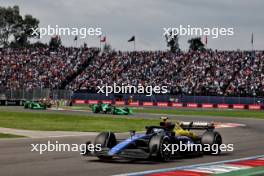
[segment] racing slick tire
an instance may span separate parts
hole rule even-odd
[[[204,147],[209,145],[210,146],[210,150],[208,151],[209,150],[204,151],[204,154],[219,154],[221,153],[220,146],[222,143],[222,138],[220,134],[218,132],[214,131],[207,131],[202,135],[201,142]],[[218,150],[216,152],[214,148],[214,146],[216,146]]]
[[[171,155],[171,151],[166,151],[165,148],[164,144],[166,145],[171,144],[170,138],[168,136],[164,135],[154,135],[150,140],[149,144],[150,158],[156,159],[160,161],[168,161],[170,159]]]
[[[94,108],[92,109],[93,113],[99,113],[100,112],[99,108]]]
[[[100,144],[102,148],[110,148],[114,147],[117,143],[117,141],[114,133],[110,132],[101,132],[100,135],[99,133],[95,139],[94,145],[95,143],[95,145]],[[113,157],[111,156],[100,155],[100,151],[99,153],[95,153],[98,158],[101,159],[110,159]]]
[[[110,113],[114,115],[117,115],[116,108],[117,107],[113,107],[113,109],[112,107]]]

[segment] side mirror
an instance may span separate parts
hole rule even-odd
[[[133,130],[128,131],[130,132],[130,135],[131,137],[135,135],[137,133],[135,132],[137,131]]]

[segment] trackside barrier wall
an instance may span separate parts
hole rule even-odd
[[[259,110],[264,109],[264,107],[263,105],[255,104],[248,105],[244,104],[208,104],[186,103],[182,103],[162,102],[140,102],[120,101],[98,100],[86,100],[88,101],[82,100],[74,100],[74,103],[77,104],[96,104],[100,102],[103,103],[109,104],[113,104],[119,106],[125,105],[126,106],[131,106],[138,107],[136,106],[155,107],[162,107],[181,108],[209,108],[228,109],[240,109]]]
[[[73,103],[78,104],[96,104],[100,102],[104,103],[113,104],[120,106],[131,106],[135,107],[139,106],[152,107],[161,107],[180,108],[209,108],[228,109],[240,109],[259,110],[264,109],[264,105],[256,104],[252,104],[248,105],[244,104],[203,104],[191,103],[187,103],[161,102],[141,102],[137,101],[135,102],[127,101],[123,101],[99,100],[73,100]],[[0,106],[23,106],[23,104],[25,100],[0,100]]]
[[[252,105],[259,104],[264,105],[264,97],[238,97],[216,96],[201,96],[181,94],[179,95],[171,95],[167,94],[163,95],[156,95],[148,96],[141,94],[109,94],[107,97],[105,94],[89,93],[87,91],[79,92],[74,92],[70,90],[55,90],[38,88],[31,90],[23,90],[25,89],[17,90],[4,90],[0,89],[0,100],[4,100],[8,101],[15,100],[36,100],[47,98],[45,99],[59,100],[63,99],[68,100],[82,100],[86,101],[91,100],[121,101],[146,102],[155,102],[153,103],[162,102],[171,102],[178,103],[176,102],[185,103],[208,104],[218,105],[219,104],[237,105],[241,104],[248,105]],[[225,108],[224,106],[221,108]]]
[[[237,97],[215,96],[201,96],[179,95],[158,95],[148,96],[140,94],[110,94],[107,96],[103,94],[91,93],[73,93],[72,99],[87,100],[108,100],[112,101],[119,100],[126,101],[153,102],[174,102],[187,103],[208,104],[243,104],[247,105],[254,104],[264,104],[264,97]]]

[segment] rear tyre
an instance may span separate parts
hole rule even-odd
[[[47,109],[47,105],[45,103],[43,106],[44,111],[45,110]]]
[[[114,106],[111,110],[111,112],[113,115],[117,115],[117,112],[115,111],[117,111],[115,107]]]
[[[95,145],[100,144],[102,148],[110,148],[114,147],[117,143],[116,138],[114,133],[110,132],[104,132],[100,133],[95,139],[94,145],[95,143]],[[98,158],[103,159],[110,159],[113,157],[109,156],[101,155],[100,152],[97,152],[95,153]]]
[[[89,153],[92,153],[90,152],[92,151],[88,150],[88,146],[92,143],[89,141],[87,142],[86,143],[86,147],[84,147],[81,149],[82,153],[80,153],[84,156],[89,155]]]
[[[98,107],[93,107],[92,109],[93,113],[99,113],[99,111],[100,111]]]
[[[222,139],[221,135],[217,132],[213,131],[207,131],[202,135],[201,142],[204,147],[204,151],[206,146],[207,150],[209,145],[210,147],[210,149],[203,152],[206,154],[219,154],[221,153],[220,146],[222,143]]]
[[[155,135],[157,136],[153,136],[150,141],[149,144],[150,158],[156,159],[160,161],[168,161],[170,159],[171,155],[171,151],[169,151],[165,149],[166,147],[164,146],[171,144],[170,138],[168,136],[164,135]]]

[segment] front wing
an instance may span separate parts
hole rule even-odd
[[[102,148],[102,150],[97,152],[87,152],[83,155],[86,156],[94,156],[99,157],[97,156],[114,157],[120,158],[137,159],[148,159],[150,156],[150,154],[140,149],[126,149],[121,152],[121,153],[110,155],[109,153],[110,149],[108,148]]]

